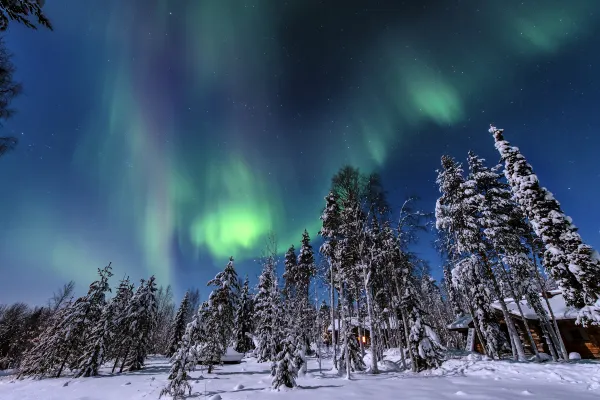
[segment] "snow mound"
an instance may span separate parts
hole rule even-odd
[[[569,352],[569,359],[572,360],[581,360],[581,355],[579,353],[575,352],[571,352],[570,354]]]
[[[208,399],[211,400],[222,400],[222,397],[218,394],[216,394],[212,396]]]
[[[235,386],[233,390],[240,390],[245,388],[245,386],[241,384],[239,384]]]
[[[523,390],[521,393],[521,394],[526,395],[532,395],[532,393],[527,390]]]
[[[384,372],[396,372],[400,371],[400,370],[399,366],[395,363],[389,360],[382,360],[379,365],[379,369]]]
[[[457,391],[455,394],[459,396],[465,396],[468,394],[462,391]]]

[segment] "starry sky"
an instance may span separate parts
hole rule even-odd
[[[48,0],[44,10],[56,29],[33,31],[13,24],[5,37],[26,92],[13,103],[19,114],[2,126],[0,134],[19,136],[19,148],[0,160],[3,183],[0,194],[0,303],[18,301],[42,304],[61,283],[74,279],[82,293],[101,267],[112,261],[116,279],[127,273],[135,280],[154,274],[160,284],[173,284],[179,297],[187,287],[196,286],[206,295],[205,283],[234,255],[240,275],[257,276],[257,263],[268,232],[274,230],[281,250],[299,241],[305,227],[315,237],[331,176],[345,164],[381,173],[392,206],[398,209],[407,195],[420,195],[420,207],[432,212],[438,194],[434,179],[442,153],[465,159],[469,148],[495,164],[499,158],[487,129],[491,121],[505,129],[505,138],[521,148],[543,183],[554,193],[590,245],[600,248],[600,169],[597,118],[600,107],[600,4],[596,0],[556,1],[445,0],[441,1],[193,0]],[[416,249],[437,269],[439,262],[426,237]]]

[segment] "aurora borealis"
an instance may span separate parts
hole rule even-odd
[[[5,37],[26,92],[14,104],[19,113],[1,129],[20,138],[19,148],[0,160],[3,181],[0,203],[4,211],[0,228],[0,270],[10,272],[11,280],[0,279],[0,302],[23,300],[42,303],[58,285],[72,278],[83,288],[100,267],[112,260],[116,275],[127,273],[135,280],[155,273],[159,284],[173,283],[179,293],[190,285],[201,287],[234,255],[240,275],[257,273],[253,260],[261,254],[266,235],[273,230],[282,249],[298,242],[305,227],[314,238],[320,225],[318,219],[332,174],[345,163],[381,172],[393,206],[398,206],[407,195],[420,194],[422,208],[432,210],[437,195],[433,180],[443,152],[464,159],[469,147],[494,163],[498,159],[486,128],[491,121],[506,129],[507,138],[521,147],[543,182],[555,193],[590,245],[600,246],[600,213],[597,204],[599,169],[595,121],[600,105],[598,98],[600,6],[595,0],[563,1],[453,1],[421,2],[374,1],[160,0],[96,1],[48,0],[45,9],[56,31],[31,31],[14,25]]]

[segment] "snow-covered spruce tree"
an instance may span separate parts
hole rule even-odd
[[[119,362],[125,355],[129,348],[128,323],[127,314],[127,308],[134,293],[133,291],[134,285],[130,282],[129,277],[124,277],[120,282],[112,302],[114,306],[114,312],[110,330],[111,346],[107,349],[106,359],[114,360],[113,367],[111,373],[114,373]]]
[[[296,387],[296,379],[298,376],[298,372],[294,357],[295,348],[294,343],[295,340],[293,335],[288,334],[281,342],[279,347],[280,349],[277,354],[274,362],[272,374],[273,375],[272,382],[272,388],[278,390],[283,386],[290,388]]]
[[[146,358],[148,354],[149,346],[150,333],[154,324],[157,310],[155,277],[151,276],[146,282],[142,281],[140,286],[130,301],[125,312],[126,314],[125,319],[127,326],[128,347],[121,367],[121,372],[125,367],[130,371],[140,370],[143,366]]]
[[[472,315],[477,328],[482,336],[487,355],[497,359],[504,344],[506,339],[501,331],[491,308],[492,299],[489,288],[481,274],[483,274],[479,265],[479,259],[475,256],[470,256],[463,259],[456,264],[452,272],[454,285],[462,290],[466,298],[470,299],[470,306],[472,310]]]
[[[60,377],[65,367],[76,370],[82,353],[89,340],[92,329],[99,321],[105,302],[105,293],[110,290],[108,280],[112,274],[110,264],[102,269],[98,269],[99,278],[90,285],[87,295],[79,298],[70,306],[65,308],[58,313],[54,322],[42,335],[38,344],[31,350],[21,371],[22,376],[31,375],[42,377],[49,375]]]
[[[270,256],[265,259],[262,272],[259,278],[254,302],[255,334],[257,341],[257,348],[255,353],[259,362],[274,361],[277,354],[277,342],[279,334],[278,330],[279,328],[277,319],[278,294],[276,290],[277,284],[277,280],[274,269],[274,258]]]
[[[64,306],[56,310],[49,323],[39,337],[34,340],[34,345],[30,350],[25,353],[19,369],[18,379],[28,376],[38,378],[56,375],[56,369],[60,362],[67,348],[67,343],[61,329],[64,320],[70,312],[72,304],[68,300]]]
[[[414,279],[410,273],[404,285],[404,293],[403,304],[406,309],[409,331],[409,341],[412,355],[413,371],[418,372],[427,369],[438,368],[441,364],[444,358],[443,351],[445,350],[440,341],[438,336],[431,327],[425,322],[424,313],[419,302],[420,297],[415,285]]]
[[[508,286],[511,282],[504,282],[504,278],[501,254],[506,254],[508,243],[518,242],[520,239],[508,225],[511,209],[509,192],[505,191],[499,179],[498,175],[484,165],[484,160],[476,156],[473,152],[468,152],[469,176],[463,184],[463,205],[465,213],[464,219],[472,232],[468,235],[459,235],[459,240],[464,239],[463,248],[480,258],[480,263],[488,280],[495,297],[500,305],[509,334],[519,360],[524,361],[526,358],[522,341],[507,307],[501,287]],[[480,245],[485,244],[485,249]]]
[[[186,291],[178,310],[172,323],[170,339],[169,340],[169,346],[167,354],[170,358],[174,355],[179,347],[179,343],[185,332],[186,328],[186,324],[188,308],[189,292]]]
[[[350,370],[354,372],[355,371],[363,371],[367,368],[363,360],[357,339],[355,335],[350,331],[346,332],[347,337],[343,344],[348,346],[348,354],[350,362]],[[346,371],[346,359],[345,357],[346,353],[345,349],[341,353],[339,363],[339,367],[340,371]]]
[[[310,243],[310,237],[308,231],[304,230],[302,236],[300,252],[299,251],[297,266],[297,304],[298,310],[301,310],[299,321],[300,332],[300,336],[299,340],[307,346],[309,343],[310,332],[312,329],[312,322],[311,313],[312,307],[310,306],[309,291],[311,280],[316,274],[316,269],[313,249]]]
[[[600,298],[600,258],[597,252],[583,242],[570,218],[563,213],[559,203],[547,189],[541,186],[537,176],[517,147],[512,146],[503,138],[503,130],[492,126],[488,129],[494,136],[496,147],[505,163],[505,175],[512,189],[515,199],[519,204],[535,231],[546,247],[544,254],[544,266],[561,289],[568,305],[580,309],[577,322],[583,324],[591,323],[600,325],[600,307],[597,302]]]
[[[449,308],[447,303],[445,303],[441,292],[434,279],[430,275],[426,274],[421,278],[418,290],[418,296],[421,300],[420,302],[422,310],[424,311],[424,317],[427,324],[432,327],[440,339],[443,345],[447,346],[453,342],[453,337],[447,327],[453,320],[454,315]]]
[[[221,358],[225,353],[229,345],[233,343],[235,324],[235,311],[238,305],[240,289],[237,274],[233,265],[233,257],[231,257],[228,263],[223,271],[218,273],[215,278],[207,283],[215,287],[209,296],[208,307],[202,315],[202,323],[205,330],[205,337],[199,351],[201,355],[201,359],[203,364],[208,366],[208,373],[212,373],[214,366],[221,364]]]
[[[285,254],[284,261],[284,272],[282,277],[284,281],[283,292],[284,299],[286,304],[286,308],[293,309],[292,301],[296,296],[296,289],[297,281],[296,283],[297,267],[297,257],[294,245],[291,245]]]
[[[215,278],[208,282],[206,286],[215,286],[209,297],[209,305],[219,316],[221,320],[219,327],[222,337],[223,346],[227,346],[233,343],[235,324],[235,313],[239,303],[240,287],[238,277],[234,267],[234,261],[232,256],[229,261],[224,270],[216,275]]]
[[[478,191],[484,199],[479,205],[484,234],[491,245],[498,264],[497,270],[498,278],[501,286],[505,287],[513,298],[526,298],[531,307],[535,310],[551,349],[556,346],[556,337],[549,323],[549,318],[540,301],[537,286],[534,282],[535,267],[531,259],[527,256],[528,250],[522,242],[528,230],[523,217],[512,197],[509,186],[501,181],[501,176],[496,169],[490,169],[484,165],[484,160],[469,151],[469,167],[472,178]],[[539,354],[519,301],[516,304],[534,353]],[[502,267],[502,263],[509,268],[508,272]]]
[[[84,348],[84,352],[77,363],[77,371],[74,377],[84,377],[97,376],[100,367],[105,359],[107,351],[111,344],[111,338],[110,334],[116,306],[114,300],[112,299],[107,302],[102,311],[101,317],[94,326],[89,338]]]
[[[499,328],[490,308],[493,298],[488,288],[489,284],[488,269],[483,265],[486,261],[484,256],[487,249],[486,244],[482,241],[480,229],[473,203],[466,203],[465,186],[462,166],[449,156],[442,156],[442,169],[438,171],[437,183],[442,196],[437,200],[435,213],[436,219],[436,228],[443,233],[445,240],[444,249],[453,264],[453,283],[459,292],[468,303],[476,323],[477,334],[487,350],[487,354],[497,359],[502,341]]]
[[[249,281],[247,275],[242,287],[239,304],[236,311],[235,322],[235,331],[234,335],[235,341],[235,345],[234,350],[240,353],[246,353],[253,349],[254,345],[252,339],[247,335],[252,333],[254,325],[253,322],[253,302],[249,292]]]
[[[463,314],[460,299],[460,295],[452,283],[452,276],[450,264],[446,263],[443,268],[443,273],[444,287],[445,287],[448,300],[452,308],[453,314],[456,318],[457,317]]]
[[[197,344],[203,331],[201,328],[201,320],[203,312],[208,308],[208,304],[204,303],[193,315],[191,320],[185,328],[185,331],[178,343],[178,347],[171,359],[171,367],[167,384],[160,392],[159,398],[165,395],[169,395],[176,399],[180,399],[184,398],[186,393],[191,395],[191,387],[188,381],[188,373],[194,370],[199,360],[197,349]],[[187,314],[187,311],[182,314]]]
[[[337,197],[332,190],[325,199],[326,206],[320,218],[322,222],[322,227],[319,233],[325,241],[320,247],[319,251],[326,259],[329,265],[329,276],[330,280],[329,285],[330,293],[329,291],[330,310],[331,314],[330,319],[332,327],[334,328],[335,320],[335,309],[334,305],[335,295],[335,277],[337,273],[337,260],[335,259],[337,239],[340,220],[340,211]],[[333,363],[333,367],[337,370],[337,347],[338,339],[335,334],[335,329],[332,329]]]

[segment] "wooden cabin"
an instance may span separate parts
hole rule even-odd
[[[359,324],[358,319],[354,317],[351,319],[352,331],[357,341],[362,341],[364,346],[370,346],[370,333],[365,323]],[[329,325],[325,334],[326,343],[330,344],[333,342],[331,338],[337,338],[339,329],[339,318],[334,320],[335,329],[333,329],[332,324]]]
[[[576,309],[567,306],[560,290],[555,290],[547,293],[548,301],[557,321],[559,330],[567,351],[579,353],[583,359],[600,359],[600,326],[583,327],[575,324],[577,313]],[[483,354],[483,348],[477,337],[471,316],[465,314],[448,326],[449,330],[461,333],[466,342],[465,350],[478,352]],[[520,305],[531,332],[538,351],[549,354],[549,350],[543,336],[537,315],[525,300],[520,300]],[[521,337],[526,353],[534,354],[530,341],[525,329],[525,325],[514,298],[506,298],[505,303]],[[497,316],[500,327],[508,337],[508,332],[499,301],[491,305]],[[548,311],[545,299],[541,299],[543,307]]]

